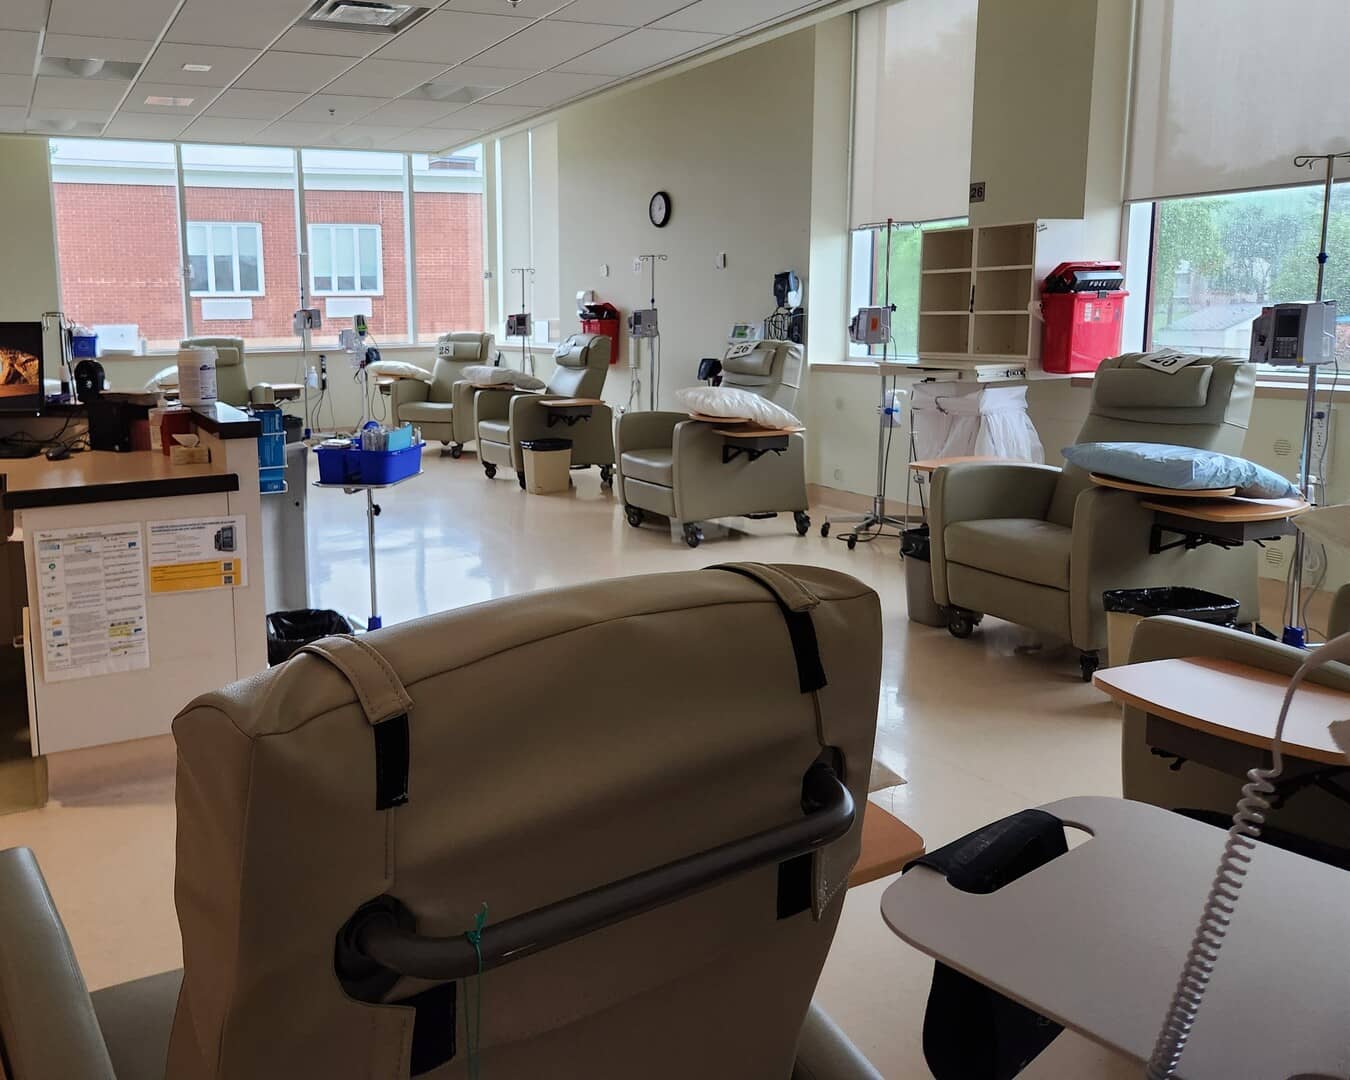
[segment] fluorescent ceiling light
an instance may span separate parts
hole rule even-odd
[[[182,70],[186,72],[205,73],[212,70],[212,65],[208,64],[194,63],[183,63]]]
[[[145,98],[145,104],[154,106],[165,107],[185,108],[194,104],[195,98],[152,95]]]

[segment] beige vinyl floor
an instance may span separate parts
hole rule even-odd
[[[1076,653],[1051,646],[1039,649],[1032,634],[990,619],[968,642],[907,622],[902,567],[893,538],[862,545],[852,552],[834,538],[796,537],[790,516],[755,522],[733,519],[733,532],[691,551],[658,522],[633,530],[592,471],[574,474],[577,488],[566,496],[525,496],[507,471],[490,483],[471,454],[459,461],[430,455],[423,477],[381,495],[378,568],[385,625],[494,597],[598,578],[700,567],[728,559],[821,564],[852,573],[880,591],[884,609],[885,660],[877,747],[878,759],[910,782],[874,797],[923,834],[932,848],[1016,810],[1075,794],[1119,795],[1119,711],[1079,678]],[[92,989],[175,967],[182,961],[172,901],[173,815],[171,776],[151,771],[138,779],[84,785],[44,809],[0,817],[0,847],[26,845],[36,849]],[[926,1077],[919,1036],[932,963],[894,937],[880,919],[879,903],[886,881],[851,892],[817,997],[887,1078]],[[311,599],[364,619],[369,605],[364,508],[361,498],[310,489]],[[1027,1078],[1112,1078],[1138,1075],[1138,1069],[1067,1032],[1024,1074]]]

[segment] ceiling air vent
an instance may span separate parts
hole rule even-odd
[[[374,0],[320,0],[301,21],[302,24],[329,29],[339,28],[352,31],[393,35],[399,33],[429,10],[412,4]]]

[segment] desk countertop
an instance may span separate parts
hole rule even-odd
[[[40,455],[34,458],[0,460],[0,508],[9,511],[127,500],[239,491],[238,475],[222,471],[220,464],[174,466],[163,453],[148,451],[121,453],[95,451],[73,454],[67,459],[53,462]]]

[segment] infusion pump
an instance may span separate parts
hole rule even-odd
[[[1278,366],[1314,366],[1333,362],[1335,358],[1337,303],[1333,301],[1286,303],[1265,307],[1252,324],[1250,361]]]

